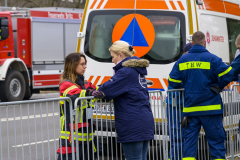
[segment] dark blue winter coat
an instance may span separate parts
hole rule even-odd
[[[211,53],[204,47],[200,45],[194,45],[187,54],[182,56],[175,64],[170,74],[169,79],[169,84],[174,88],[181,88],[182,85],[185,90],[185,96],[184,101],[185,105],[183,109],[183,116],[199,116],[208,115],[223,114],[223,107],[221,98],[219,94],[215,94],[214,92],[210,90],[211,86],[218,85],[222,89],[232,81],[232,77],[234,73],[234,71],[231,66],[226,65],[222,60],[222,59]]]
[[[115,126],[117,134],[117,139],[119,143],[134,142],[154,139],[154,121],[153,116],[150,105],[147,84],[145,77],[147,73],[146,67],[150,64],[147,60],[141,60],[137,57],[128,57],[123,60],[113,68],[115,72],[115,75],[111,77],[111,79],[103,84],[98,90],[103,91],[107,98],[108,99],[114,99],[115,121]]]
[[[230,65],[234,70],[234,75],[232,79],[232,81],[238,81],[238,76],[240,73],[240,56],[237,56],[232,62]]]

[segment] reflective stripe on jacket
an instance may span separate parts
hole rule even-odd
[[[211,115],[216,114],[223,114],[223,107],[221,97],[210,90],[211,86],[218,85],[222,89],[231,82],[232,78],[234,72],[231,66],[226,65],[222,60],[222,59],[213,54],[209,53],[207,49],[200,45],[194,45],[187,54],[182,56],[175,64],[169,76],[169,85],[176,89],[181,87],[185,88],[185,100],[184,98],[185,105],[183,109],[184,115],[185,116]]]

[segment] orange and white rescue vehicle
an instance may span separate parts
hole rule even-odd
[[[33,92],[39,91],[39,89],[48,88],[58,88],[59,84],[60,76],[63,71],[64,59],[67,54],[76,51],[76,34],[81,23],[83,13],[83,9],[51,8],[17,9],[4,8],[0,8],[0,85],[0,97],[1,101],[12,101],[26,99],[30,98]]]
[[[88,58],[88,70],[85,76],[88,79],[95,85],[100,85],[109,79],[113,74],[112,68],[114,65],[111,61],[111,57],[108,49],[112,43],[118,40],[123,40],[130,43],[136,51],[135,56],[147,59],[150,61],[147,78],[149,90],[166,90],[168,85],[167,78],[175,62],[183,53],[183,48],[185,44],[191,41],[192,34],[196,31],[201,31],[206,34],[207,49],[214,54],[222,58],[224,62],[229,63],[233,60],[236,51],[235,40],[240,33],[240,0],[87,0],[81,25],[78,35],[78,39],[77,51],[85,52]]]
[[[84,52],[87,56],[88,61],[87,70],[85,77],[95,85],[101,85],[113,75],[113,69],[114,65],[108,50],[112,43],[118,40],[123,40],[131,44],[136,51],[135,56],[147,59],[151,62],[148,70],[147,81],[149,90],[157,90],[166,91],[168,86],[168,76],[175,62],[180,58],[183,53],[183,48],[186,43],[191,42],[193,33],[197,31],[201,31],[206,34],[207,48],[210,52],[222,58],[223,61],[228,64],[232,62],[234,58],[237,49],[235,45],[235,39],[240,33],[240,0],[87,0],[84,11],[82,22],[78,34],[78,38],[77,52]],[[159,113],[154,117],[156,122],[167,122]],[[159,97],[151,97],[153,101],[161,98]],[[110,114],[104,118],[111,119]],[[224,114],[224,121],[228,117]],[[111,117],[114,121],[114,116]],[[225,125],[225,128],[229,127]]]

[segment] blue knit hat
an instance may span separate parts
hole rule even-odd
[[[192,43],[187,43],[184,47],[183,51],[186,52],[188,52],[192,47]]]

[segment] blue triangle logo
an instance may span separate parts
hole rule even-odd
[[[120,40],[128,42],[129,44],[133,46],[144,47],[149,47],[149,46],[145,38],[137,21],[135,17],[134,17],[130,24],[124,33]],[[133,32],[133,28],[134,26],[134,30]],[[133,45],[132,43],[133,41]]]

